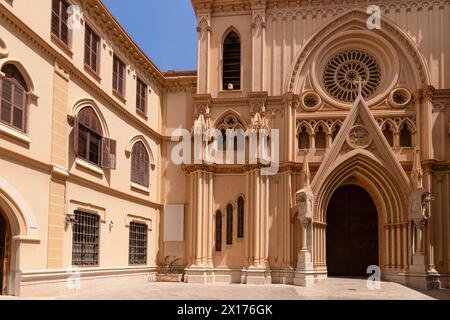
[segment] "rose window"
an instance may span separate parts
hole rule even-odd
[[[381,80],[381,73],[380,68],[375,58],[363,51],[359,50],[347,50],[339,53],[332,57],[328,62],[325,68],[323,76],[323,80],[325,88],[330,95],[340,101],[345,102],[352,102],[358,97],[359,82],[362,82],[362,94],[364,98],[370,97],[377,89]]]

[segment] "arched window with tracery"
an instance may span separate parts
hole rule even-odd
[[[226,37],[223,44],[223,90],[241,90],[241,42],[239,36],[235,31],[230,31]]]
[[[0,80],[0,118],[1,122],[15,129],[26,132],[27,102],[27,93],[28,89],[25,81],[19,70],[13,64],[7,64],[2,67],[1,71],[5,74],[4,78]]]
[[[232,245],[233,241],[233,208],[232,204],[228,204],[227,207],[227,214],[226,218],[227,222],[226,237],[226,241],[227,245]]]
[[[131,181],[140,185],[147,187],[149,187],[149,174],[150,164],[149,155],[147,149],[142,141],[138,141],[138,142],[134,144],[131,154]]]
[[[298,146],[300,150],[309,149],[310,147],[310,143],[309,134],[307,129],[306,126],[302,126],[299,131],[298,138]]]
[[[100,167],[107,169],[116,169],[116,141],[105,137],[100,120],[92,107],[85,107],[76,115],[74,127],[74,149],[77,156],[78,157]]]
[[[403,147],[413,147],[413,144],[412,133],[409,127],[406,123],[403,123],[400,128],[400,146]]]
[[[319,149],[325,149],[326,147],[326,139],[327,139],[325,131],[323,126],[321,125],[320,125],[317,130],[316,134],[315,135],[315,147]]]
[[[239,197],[238,200],[238,238],[243,238],[244,236],[244,206],[245,204],[244,199],[243,197]]]
[[[216,213],[215,218],[215,250],[218,252],[222,251],[222,213],[219,209]]]

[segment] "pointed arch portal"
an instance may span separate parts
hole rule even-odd
[[[328,275],[333,276],[364,276],[368,267],[372,265],[379,265],[378,238],[378,216],[376,207],[371,197],[367,191],[360,187],[355,185],[346,185],[337,189],[332,196],[327,209],[326,249],[326,253]]]

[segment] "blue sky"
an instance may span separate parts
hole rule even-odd
[[[106,6],[140,47],[162,71],[171,70],[192,70],[196,69],[197,59],[197,42],[196,19],[190,0],[102,0]]]

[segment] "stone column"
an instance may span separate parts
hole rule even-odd
[[[313,223],[312,214],[312,193],[307,189],[303,189],[297,193],[297,200],[299,207],[299,215],[298,217],[302,224],[302,247],[298,254],[298,258],[297,267],[295,273],[294,284],[298,286],[309,287],[314,286],[315,280],[314,270],[311,251],[312,245],[312,221]]]
[[[190,198],[193,202],[191,206],[191,217],[189,225],[189,233],[192,239],[190,245],[194,248],[190,248],[193,253],[193,264],[186,269],[186,282],[191,283],[209,283],[213,282],[213,242],[213,213],[212,209],[213,197],[213,173],[198,169],[198,170],[191,174],[192,189],[196,192],[194,197]]]
[[[271,283],[271,274],[268,261],[269,231],[268,221],[269,207],[269,180],[268,176],[261,175],[261,170],[258,168],[247,173],[248,177],[249,189],[253,191],[253,195],[250,199],[249,208],[249,213],[252,217],[252,228],[250,229],[252,240],[250,243],[251,247],[249,251],[251,254],[249,258],[251,264],[247,270],[246,280],[247,284],[266,284]]]

